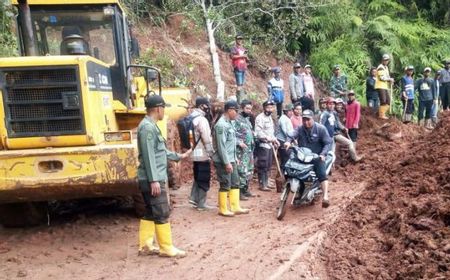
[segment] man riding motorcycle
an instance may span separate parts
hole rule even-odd
[[[288,150],[293,141],[297,139],[298,146],[309,148],[314,153],[319,154],[318,158],[313,160],[314,170],[319,181],[320,182],[323,193],[322,207],[326,208],[330,205],[328,195],[328,181],[325,161],[327,154],[331,149],[332,145],[332,140],[328,133],[327,129],[322,125],[314,121],[314,113],[310,110],[305,110],[302,114],[302,126],[300,126],[287,136],[284,146]]]

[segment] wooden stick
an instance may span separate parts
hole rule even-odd
[[[277,153],[274,146],[272,144],[272,149],[274,157],[276,162],[277,170],[280,176],[283,180],[284,182],[285,180],[284,174],[281,171],[281,170],[277,156]]]
[[[390,105],[389,112],[391,115],[392,113],[392,107],[393,99],[392,101],[393,93],[393,84],[391,81],[390,86],[390,102],[389,107]]]

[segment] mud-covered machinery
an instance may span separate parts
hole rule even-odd
[[[118,0],[18,0],[11,3],[18,9],[17,30],[20,57],[0,58],[0,223],[9,217],[11,209],[34,209],[32,202],[87,197],[125,195],[136,193],[137,148],[133,131],[145,114],[144,97],[148,94],[161,94],[172,107],[167,110],[167,119],[158,125],[166,136],[168,119],[174,121],[187,113],[186,104],[190,98],[189,89],[161,89],[161,77],[158,69],[148,66],[132,64],[132,55],[138,53],[138,43],[131,35],[127,18]],[[159,85],[152,90],[148,85],[152,82]]]

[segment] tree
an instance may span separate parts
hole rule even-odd
[[[221,77],[220,62],[217,51],[216,36],[216,31],[223,27],[227,27],[235,32],[238,27],[244,30],[249,30],[249,26],[253,26],[252,23],[256,26],[262,27],[260,33],[276,35],[275,39],[271,36],[270,42],[280,42],[282,49],[286,49],[289,45],[293,50],[298,50],[300,46],[289,43],[296,41],[288,39],[299,36],[302,30],[302,24],[306,18],[306,10],[329,5],[333,5],[335,1],[329,0],[315,1],[311,0],[283,1],[260,1],[254,0],[240,1],[236,0],[220,1],[194,0],[194,3],[201,9],[204,20],[208,38],[214,76],[217,87],[217,99],[224,102],[224,83]]]

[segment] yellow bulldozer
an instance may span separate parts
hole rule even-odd
[[[42,217],[46,201],[79,198],[132,195],[137,193],[137,151],[135,129],[145,114],[144,99],[147,94],[160,94],[173,106],[166,110],[168,116],[158,125],[166,137],[175,126],[167,128],[169,120],[174,122],[186,114],[191,92],[185,88],[162,88],[160,71],[154,67],[131,63],[139,49],[137,41],[131,34],[129,22],[123,8],[118,0],[12,0],[12,4],[17,8],[17,39],[21,57],[0,58],[0,221],[5,225],[22,225],[35,223]]]

